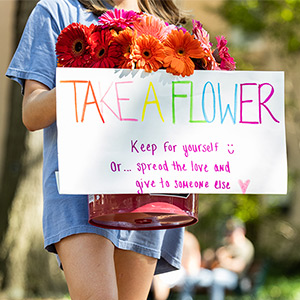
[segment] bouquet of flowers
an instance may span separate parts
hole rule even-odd
[[[169,74],[187,76],[194,74],[194,70],[235,70],[235,60],[228,54],[227,41],[223,36],[216,37],[217,47],[213,49],[207,32],[199,21],[193,19],[191,32],[182,27],[178,27],[166,23],[159,18],[145,13],[140,13],[115,9],[100,15],[98,25],[86,26],[79,23],[73,23],[63,29],[58,38],[56,45],[56,51],[59,67],[111,68],[134,69],[143,69],[147,72],[155,72],[160,69],[165,69]]]

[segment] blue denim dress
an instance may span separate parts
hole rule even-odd
[[[44,130],[43,193],[44,203],[43,220],[44,246],[48,251],[56,253],[54,244],[68,236],[81,233],[94,233],[106,237],[117,247],[121,249],[134,251],[158,259],[156,274],[171,271],[180,267],[182,249],[183,233],[183,228],[165,230],[143,231],[133,231],[104,229],[93,226],[88,223],[88,204],[86,195],[63,195],[58,193],[55,174],[58,169],[57,140],[56,122]],[[55,52],[55,46],[57,38],[62,29],[74,22],[79,22],[86,25],[97,24],[97,17],[88,11],[76,0],[41,0],[36,6],[29,18],[18,47],[7,71],[6,75],[20,84],[23,92],[25,79],[35,80],[42,83],[51,89],[55,87],[55,76],[57,60]]]

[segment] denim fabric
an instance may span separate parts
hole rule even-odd
[[[55,174],[58,169],[57,140],[57,133],[56,122],[44,130],[43,194],[44,202],[43,222],[44,245],[47,250],[56,253],[54,243],[70,235],[81,233],[95,233],[107,237],[119,248],[130,250],[159,259],[156,273],[171,271],[180,267],[181,254],[182,250],[183,229],[178,229],[154,231],[123,231],[98,228],[88,224],[87,195],[63,195],[58,193]],[[25,79],[29,79],[39,81],[51,89],[55,87],[57,58],[55,52],[55,46],[57,38],[62,29],[74,22],[79,22],[86,25],[97,24],[97,17],[88,11],[76,0],[40,0],[36,6],[29,18],[18,47],[7,71],[6,75],[20,84],[23,92]]]

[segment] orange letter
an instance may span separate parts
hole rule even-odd
[[[74,95],[75,113],[76,121],[78,124],[78,118],[77,101],[77,96],[76,83],[88,83],[88,81],[71,80],[68,80],[64,81],[60,81],[60,83],[73,83],[74,85]]]
[[[104,123],[104,120],[99,108],[95,95],[94,90],[90,81],[88,81],[88,86],[86,95],[84,104],[82,116],[81,121],[82,122],[84,121],[84,117],[86,109],[86,106],[89,104],[95,104],[97,108],[98,112],[103,123]],[[93,102],[87,102],[89,93],[89,89],[91,89],[94,100]]]

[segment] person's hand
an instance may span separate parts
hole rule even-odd
[[[230,254],[226,249],[225,247],[223,247],[219,248],[216,252],[216,256],[218,261],[220,265],[226,264],[227,261],[231,259],[231,255]]]

